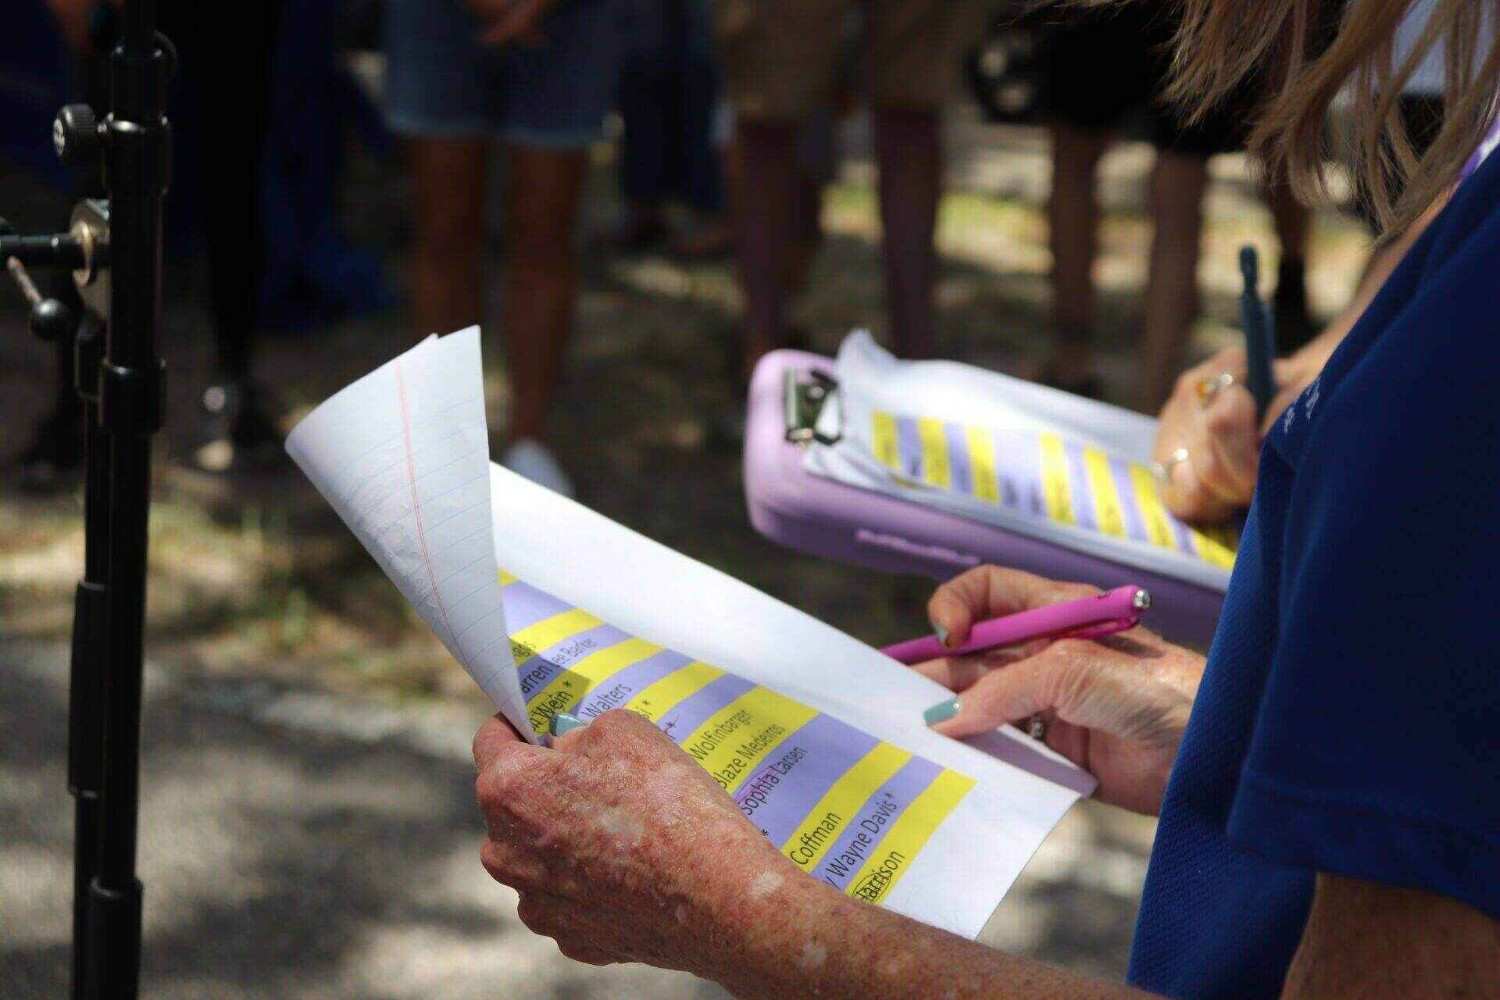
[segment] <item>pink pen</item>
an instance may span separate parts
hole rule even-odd
[[[1149,593],[1139,586],[1127,585],[1096,596],[1030,610],[977,623],[971,630],[969,641],[957,648],[946,648],[935,636],[927,636],[899,643],[882,649],[885,654],[903,663],[912,664],[947,656],[959,656],[1042,638],[1093,638],[1120,632],[1135,626],[1152,601]]]

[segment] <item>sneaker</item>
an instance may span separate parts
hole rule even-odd
[[[199,444],[193,450],[195,464],[204,471],[215,473],[228,472],[232,467],[273,461],[279,458],[282,433],[267,411],[261,392],[253,383],[246,381],[212,385],[205,390],[201,402],[205,418]]]
[[[549,448],[534,439],[524,438],[512,443],[501,457],[501,465],[520,476],[561,495],[570,498],[574,496],[574,485]]]

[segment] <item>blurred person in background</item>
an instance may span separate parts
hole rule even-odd
[[[619,176],[626,208],[610,242],[623,250],[643,250],[665,243],[673,253],[688,257],[718,256],[730,250],[733,238],[727,210],[720,150],[715,134],[719,113],[721,85],[713,50],[710,0],[630,0],[630,43],[620,78],[618,108],[623,127],[620,149]],[[674,237],[665,209],[675,200],[692,213],[692,229]]]
[[[853,0],[720,0],[717,31],[735,123],[740,278],[746,302],[745,373],[763,353],[788,345],[786,259],[798,236],[797,149],[801,124],[834,100],[845,15],[857,6],[864,14],[864,95],[871,109],[879,184],[886,294],[891,333],[897,353],[908,358],[930,357],[937,348],[932,299],[936,260],[934,234],[942,177],[940,114],[955,82],[961,48],[975,36],[986,5],[980,0],[871,0],[856,5]]]
[[[263,154],[268,127],[271,60],[281,8],[280,0],[240,5],[227,12],[185,0],[164,0],[159,9],[160,30],[174,45],[179,63],[170,88],[174,159],[167,209],[173,230],[203,239],[207,268],[209,316],[213,339],[214,381],[201,396],[205,416],[194,446],[193,460],[207,471],[222,471],[245,459],[279,457],[281,436],[266,392],[251,372],[259,299],[266,254],[261,206]],[[47,0],[62,34],[84,68],[86,98],[102,119],[107,86],[96,64],[114,41],[117,5],[89,0]],[[57,414],[44,423],[24,463],[26,477],[54,475],[78,462],[78,407],[71,388],[71,361],[60,364]]]
[[[517,473],[566,495],[573,484],[546,442],[546,416],[560,382],[576,299],[577,257],[574,239],[590,145],[600,138],[618,78],[627,27],[619,0],[388,0],[385,25],[388,116],[394,130],[405,138],[412,185],[415,238],[411,268],[412,312],[418,335],[446,332],[482,321],[486,172],[493,143],[498,139],[506,157],[504,256],[501,278],[502,330],[508,363],[510,405],[502,463]]]
[[[1049,237],[1053,259],[1053,351],[1039,378],[1050,385],[1097,399],[1102,393],[1093,354],[1096,294],[1093,276],[1099,225],[1097,166],[1129,114],[1144,113],[1147,137],[1157,152],[1149,181],[1149,214],[1153,224],[1141,343],[1142,373],[1139,404],[1146,411],[1158,409],[1169,394],[1199,312],[1197,275],[1209,157],[1240,148],[1247,125],[1250,96],[1245,86],[1228,102],[1190,124],[1160,100],[1170,71],[1172,22],[1156,5],[1133,3],[1068,11],[1047,44],[1044,74],[1052,143],[1052,185],[1048,201]],[[1309,335],[1304,278],[1308,215],[1282,184],[1269,185],[1267,193],[1282,251],[1275,297],[1278,331],[1284,344],[1304,344]]]

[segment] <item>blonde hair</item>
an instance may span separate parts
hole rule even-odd
[[[1246,145],[1272,176],[1286,176],[1299,198],[1309,201],[1327,192],[1325,121],[1330,106],[1345,87],[1351,88],[1353,125],[1346,158],[1385,231],[1398,233],[1451,186],[1495,119],[1500,77],[1500,47],[1494,44],[1500,0],[1434,0],[1426,27],[1397,66],[1393,39],[1413,0],[1179,0],[1182,16],[1175,42],[1173,78],[1166,97],[1186,108],[1190,120],[1198,120],[1243,82],[1255,86],[1263,99]],[[1420,159],[1415,155],[1397,104],[1403,88],[1437,44],[1445,46],[1445,114],[1442,128]]]

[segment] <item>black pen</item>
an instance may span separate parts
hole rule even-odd
[[[1272,367],[1275,350],[1274,319],[1258,295],[1258,256],[1254,246],[1246,244],[1240,250],[1240,266],[1244,281],[1240,303],[1242,324],[1245,338],[1248,368],[1247,386],[1255,399],[1258,417],[1263,417],[1276,391]]]

